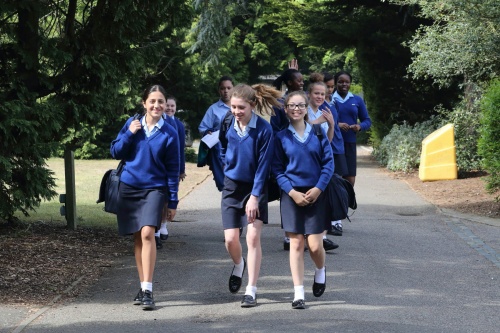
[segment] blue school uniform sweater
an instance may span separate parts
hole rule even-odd
[[[271,126],[267,121],[257,115],[256,127],[249,130],[247,129],[248,133],[244,137],[240,137],[234,128],[234,117],[225,135],[225,142],[227,142],[227,148],[222,145],[221,154],[222,159],[224,162],[224,170],[225,176],[233,180],[249,183],[254,183],[251,194],[258,197],[264,193],[264,186],[269,176],[271,160],[273,155],[273,134]]]
[[[168,200],[168,207],[176,210],[178,202],[179,168],[179,142],[177,131],[170,125],[166,121],[162,127],[148,138],[142,129],[134,134],[128,129],[133,118],[129,118],[120,131],[117,137],[111,144],[111,154],[113,158],[125,160],[125,165],[120,178],[120,181],[136,188],[144,189],[166,187],[169,193]]]
[[[326,105],[331,112],[334,120],[334,135],[331,144],[333,154],[344,154],[345,150],[344,149],[344,144],[340,128],[338,124],[338,113],[337,108],[335,102],[329,103],[326,101],[317,109],[319,110],[315,113],[309,106],[308,111],[308,117],[310,121],[314,120],[322,116],[321,110],[323,110]],[[320,125],[326,133],[328,130],[328,123],[325,122]]]
[[[338,121],[342,123],[346,123],[350,125],[357,124],[359,118],[361,130],[365,131],[371,127],[371,120],[368,114],[366,106],[361,97],[357,95],[353,95],[345,100],[338,100],[336,93],[334,93],[334,98],[337,103],[338,111]],[[356,132],[350,130],[346,132],[343,131],[341,132],[344,142],[356,143]]]
[[[186,173],[185,172],[185,137],[186,139],[185,127],[181,120],[180,120],[174,116],[170,118],[174,119],[176,124],[179,141],[180,162],[180,174]]]
[[[272,172],[276,179],[280,188],[288,194],[295,187],[316,187],[323,191],[325,190],[333,174],[334,164],[332,150],[326,134],[323,130],[323,137],[320,139],[312,130],[304,144],[294,138],[292,132],[287,129],[276,134],[275,139],[275,150],[272,165]]]
[[[343,136],[342,135],[341,130],[338,124],[339,120],[338,107],[338,103],[337,103],[332,99],[330,104],[329,102],[329,104],[335,123],[334,132],[334,136],[331,143],[333,154],[343,154],[345,153]]]
[[[220,100],[210,106],[206,112],[198,128],[200,133],[202,136],[206,135],[208,131],[213,132],[219,130],[222,122],[227,112],[231,110],[229,106],[225,104],[222,100],[218,99]]]

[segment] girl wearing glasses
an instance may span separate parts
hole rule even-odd
[[[268,224],[267,183],[273,151],[273,132],[269,123],[256,114],[272,114],[272,106],[279,106],[277,99],[281,95],[279,91],[265,85],[259,84],[252,86],[240,84],[233,88],[230,94],[230,103],[232,116],[226,130],[222,127],[219,136],[221,143],[221,155],[223,162],[225,175],[221,207],[226,248],[234,264],[229,280],[229,289],[231,293],[237,293],[240,289],[245,268],[248,266],[248,284],[240,307],[254,307],[257,303],[256,298],[257,282],[261,264],[262,254],[260,237],[263,224]],[[246,263],[242,256],[242,248],[240,242],[240,228],[247,226],[246,239],[248,252]]]
[[[315,265],[314,282],[312,288],[314,297],[320,297],[326,289],[325,252],[322,241],[323,233],[328,227],[329,221],[327,213],[327,199],[323,193],[326,188],[333,173],[333,158],[330,143],[323,129],[319,129],[322,135],[317,135],[315,127],[307,122],[307,98],[304,92],[296,91],[288,94],[285,99],[285,111],[290,123],[288,128],[276,134],[275,141],[275,149],[272,167],[272,171],[282,191],[280,206],[282,226],[290,240],[290,265],[294,289],[293,309],[305,309],[304,274],[304,246],[307,238],[310,256]]]
[[[304,82],[302,74],[299,72],[297,60],[294,59],[288,63],[289,68],[282,73],[273,83],[273,85],[277,90],[281,90],[284,83],[286,87],[286,94],[278,101],[282,104],[274,109],[274,115],[270,117],[270,122],[274,134],[288,127],[289,125],[289,120],[286,115],[284,108],[284,101],[287,95],[288,94],[294,91],[303,91]],[[288,251],[290,247],[290,239],[285,236],[283,242],[283,247],[285,251]]]

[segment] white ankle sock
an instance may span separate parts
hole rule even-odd
[[[256,296],[256,293],[257,287],[255,286],[247,286],[246,288],[245,295],[251,295],[255,300]]]
[[[151,282],[141,282],[141,287],[143,291],[148,290],[152,292],[153,290],[153,283]]]
[[[327,239],[326,235],[323,235],[323,239]]]
[[[242,277],[244,266],[244,261],[242,257],[241,260],[239,264],[235,264],[234,267],[234,271],[233,269],[232,275],[234,275],[238,277]]]
[[[164,234],[168,235],[167,225],[167,221],[163,221],[161,224],[160,230],[159,231],[160,233],[166,235]]]
[[[300,286],[294,286],[294,301],[301,299],[304,300],[305,298],[304,286],[302,285],[298,285]]]
[[[335,226],[335,225],[339,225],[342,226],[342,224],[341,220],[336,220],[338,221],[331,221],[331,224]]]
[[[158,232],[155,232],[155,237],[160,237],[160,231],[156,231]]]
[[[314,281],[317,283],[321,283],[321,284],[325,283],[326,277],[325,267],[319,269],[317,268],[315,268],[315,274]]]
[[[290,238],[288,237],[284,237],[284,242],[290,243]]]

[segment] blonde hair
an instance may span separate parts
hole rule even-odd
[[[308,92],[309,94],[312,93],[313,88],[318,85],[324,87],[325,91],[325,96],[328,90],[326,89],[328,89],[326,85],[323,81],[317,81],[309,84],[308,88]]]
[[[261,115],[266,115],[270,116],[274,114],[273,106],[278,108],[282,106],[278,100],[281,96],[281,92],[270,86],[263,84],[256,84],[251,86],[244,84],[238,84],[232,89],[230,93],[230,97],[240,98],[253,105],[256,112]]]

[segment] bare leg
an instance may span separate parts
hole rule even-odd
[[[142,246],[141,231],[137,231],[139,232],[134,233],[133,238],[134,236],[134,252],[136,263],[137,268],[140,282],[144,282],[144,278],[142,260]]]
[[[303,285],[304,275],[304,252],[305,240],[304,235],[300,234],[291,233],[287,233],[288,237],[290,237],[290,252],[289,257],[291,273],[294,286],[299,286]]]
[[[255,220],[255,222],[248,224],[246,237],[248,253],[247,254],[248,281],[248,286],[256,286],[258,277],[259,276],[262,257],[261,241],[260,239],[263,222],[260,220]]]
[[[144,282],[152,282],[156,259],[156,253],[155,232],[155,228],[151,226],[146,226],[141,229],[142,251],[142,267]]]
[[[324,234],[312,234],[307,236],[307,239],[309,247],[309,251],[311,258],[315,264],[316,268],[323,268],[325,265],[325,251],[323,247],[323,243],[322,236]]]
[[[242,249],[241,244],[239,238],[239,228],[233,228],[231,229],[225,229],[224,231],[225,241],[225,245],[228,252],[234,264],[240,264],[242,256]]]

